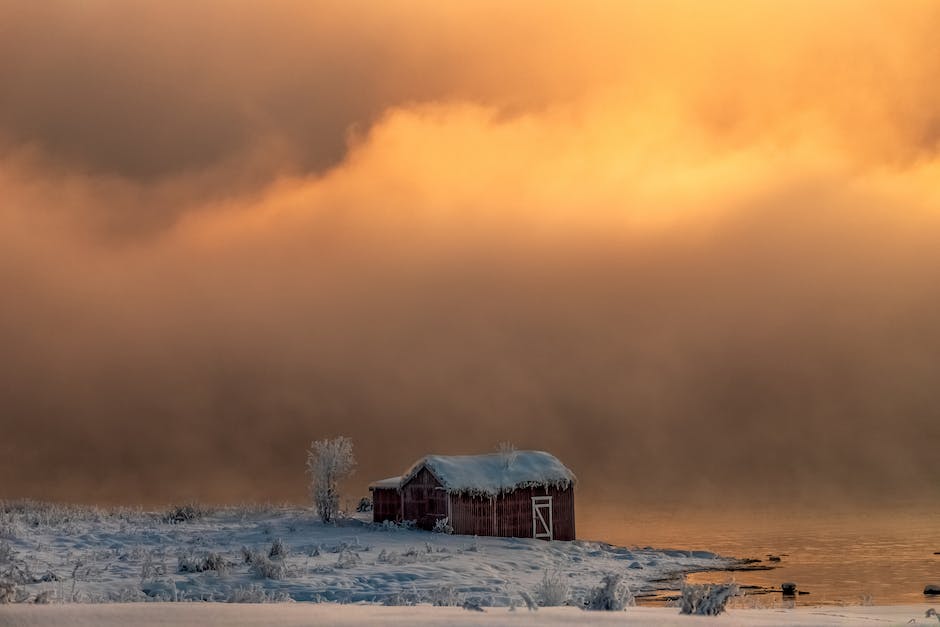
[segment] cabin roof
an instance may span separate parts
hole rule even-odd
[[[492,496],[524,487],[553,487],[565,489],[576,482],[575,474],[551,454],[541,451],[515,451],[511,453],[451,456],[429,455],[417,461],[402,477],[399,485],[404,485],[423,468],[427,468],[448,492],[455,493],[464,492]]]
[[[382,489],[396,489],[400,487],[402,478],[399,476],[395,476],[370,483],[368,487],[371,489],[375,488]]]

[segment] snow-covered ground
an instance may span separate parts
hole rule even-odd
[[[244,605],[181,603],[149,604],[67,605],[24,605],[4,606],[0,611],[0,626],[47,626],[102,627],[132,625],[136,627],[194,625],[224,625],[232,627],[267,625],[286,627],[317,625],[351,626],[356,625],[445,625],[451,627],[563,625],[631,625],[678,626],[707,625],[716,627],[739,626],[918,625],[938,625],[936,619],[925,617],[925,605],[861,607],[800,607],[788,610],[733,609],[718,617],[680,616],[674,608],[652,607],[632,607],[622,612],[587,612],[571,607],[551,607],[532,612],[520,609],[511,612],[504,608],[488,608],[483,613],[448,607],[388,607],[369,605],[308,604]]]
[[[550,573],[569,601],[576,604],[609,573],[619,573],[638,597],[677,588],[686,572],[724,569],[736,561],[704,551],[678,551],[619,547],[599,542],[546,542],[541,540],[456,536],[374,525],[364,520],[351,519],[323,526],[309,510],[281,508],[229,508],[203,514],[185,522],[167,522],[164,513],[5,503],[0,510],[0,581],[15,581],[17,600],[46,602],[229,601],[309,601],[405,605],[424,604],[461,605],[467,601],[489,607],[523,604],[524,593],[537,597],[536,591],[545,574]],[[271,550],[278,540],[284,551]]]

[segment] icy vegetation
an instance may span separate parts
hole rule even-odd
[[[337,516],[332,524],[323,524],[313,511],[304,509],[243,507],[212,510],[190,504],[159,513],[128,509],[108,510],[27,502],[0,502],[0,601],[23,603],[72,602],[205,601],[248,603],[299,601],[452,607],[474,610],[496,606],[525,608],[558,605],[618,610],[630,604],[632,598],[680,588],[684,573],[725,568],[735,562],[707,552],[625,548],[597,542],[546,542],[541,540],[477,537],[420,531],[392,524],[375,525],[364,520]]]
[[[635,603],[635,599],[629,587],[624,580],[623,575],[610,573],[604,576],[600,585],[589,593],[584,600],[584,608],[588,610],[603,611],[620,611]]]
[[[682,614],[714,616],[723,613],[729,600],[740,593],[738,587],[734,582],[725,584],[683,584],[679,601],[680,610]]]
[[[570,586],[564,574],[558,571],[545,571],[541,580],[537,585],[535,589],[535,595],[538,600],[538,604],[545,607],[560,606],[567,604],[570,596]]]
[[[338,482],[352,474],[357,464],[353,450],[353,441],[349,438],[341,436],[331,439],[325,439],[312,442],[307,458],[307,471],[310,478],[310,491],[313,502],[323,523],[330,523],[339,511],[339,498]]]

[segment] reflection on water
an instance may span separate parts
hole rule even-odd
[[[739,584],[778,588],[782,582],[791,581],[811,594],[797,597],[797,604],[843,603],[856,604],[868,600],[880,605],[924,602],[923,589],[927,583],[940,583],[940,555],[932,554],[940,549],[940,509],[893,508],[863,513],[826,513],[764,509],[727,511],[669,509],[632,511],[624,507],[605,507],[586,512],[582,507],[578,517],[578,536],[631,546],[707,550],[730,556],[763,559],[765,564],[778,566],[775,570],[726,573],[701,573],[690,576],[691,582],[726,581],[733,577]],[[780,563],[767,561],[768,555],[782,555]]]

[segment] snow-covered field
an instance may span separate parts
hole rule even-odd
[[[576,605],[609,573],[620,573],[634,594],[641,596],[677,588],[686,572],[724,569],[736,561],[704,551],[677,551],[618,547],[599,542],[547,542],[539,540],[458,536],[374,525],[364,520],[347,519],[334,526],[321,524],[309,510],[281,508],[232,508],[197,514],[191,521],[168,521],[165,513],[6,503],[0,509],[0,581],[14,582],[16,600],[23,602],[243,601],[293,601],[351,603],[461,605],[468,602],[488,607],[522,605],[526,594],[537,599],[539,585],[547,573],[556,594]]]

